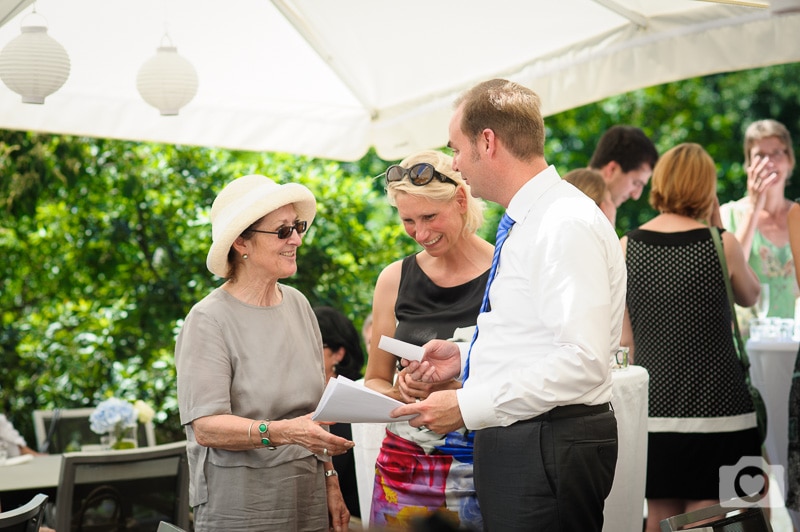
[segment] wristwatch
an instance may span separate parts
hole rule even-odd
[[[325,470],[325,477],[338,476],[338,472],[335,469]]]

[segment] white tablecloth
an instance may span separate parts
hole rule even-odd
[[[613,397],[611,402],[617,419],[619,450],[614,482],[611,492],[605,502],[603,532],[637,531],[642,529],[646,476],[647,448],[647,430],[649,375],[645,369],[639,366],[631,366],[626,369],[613,371]]]
[[[760,392],[766,405],[768,417],[768,431],[764,445],[769,463],[786,467],[788,459],[787,451],[788,445],[788,406],[791,383],[798,346],[798,341],[764,341],[748,340],[746,347],[750,363],[750,374],[752,383]],[[800,530],[800,512],[788,511],[796,529]]]
[[[632,366],[626,369],[613,371],[614,393],[612,403],[618,423],[619,443],[619,454],[614,484],[605,505],[605,519],[604,532],[618,532],[628,530],[641,530],[643,514],[647,444],[647,423],[649,375],[645,369],[637,366]],[[385,433],[385,424],[359,424],[352,424],[357,481],[362,520],[365,530],[368,526],[375,469],[374,465]]]

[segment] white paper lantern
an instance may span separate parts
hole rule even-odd
[[[145,62],[141,67],[137,76],[137,88],[140,94],[145,101],[159,110],[161,114],[165,116],[178,114],[180,108],[189,103],[197,93],[198,79],[197,74],[192,64],[177,53],[177,48],[173,46],[159,46],[157,50],[157,54]]]
[[[43,104],[45,97],[56,91],[64,84],[70,73],[70,61],[67,52],[60,44],[47,34],[47,27],[40,25],[28,25],[21,28],[22,33],[7,44],[0,53],[0,78],[9,89],[21,95],[23,103]]]

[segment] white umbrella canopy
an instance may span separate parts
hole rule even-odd
[[[36,11],[47,20],[48,32],[69,54],[72,69],[66,83],[41,105],[21,103],[21,97],[0,83],[0,128],[249,150],[287,152],[340,160],[359,160],[372,145],[385,160],[399,159],[414,151],[445,145],[453,100],[463,90],[484,79],[503,76],[533,88],[542,98],[545,114],[551,114],[631,90],[695,76],[800,61],[800,0],[751,0],[757,7],[691,0],[500,0],[491,3],[475,0],[230,0],[37,0]],[[180,55],[192,62],[200,79],[196,97],[175,116],[166,117],[144,102],[136,88],[137,69],[155,53],[166,32]],[[23,18],[31,16],[31,0],[0,0],[0,48],[19,34]]]

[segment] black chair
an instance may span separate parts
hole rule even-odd
[[[702,530],[708,532],[772,532],[772,528],[762,508],[757,506],[752,506],[744,508],[734,508],[729,505],[719,504],[671,517],[660,522],[661,532],[670,532],[690,530]],[[697,523],[712,518],[717,518],[713,521],[698,526]]]
[[[58,532],[83,531],[142,531],[155,532],[163,520],[188,530],[190,509],[188,500],[189,480],[185,441],[173,443],[127,450],[69,453],[63,455],[60,480],[56,496],[55,528]]]
[[[18,508],[4,512],[0,512],[0,531],[9,532],[38,532],[43,520],[43,517],[48,496],[43,494],[37,494],[26,504]]]
[[[94,433],[90,427],[89,418],[95,408],[81,408],[46,410],[35,410],[33,414],[34,420],[34,427],[38,451],[54,454],[81,450],[69,447],[76,445],[80,446],[89,444],[99,446],[101,435]],[[156,445],[154,426],[151,421],[137,426],[137,438],[139,447]]]

